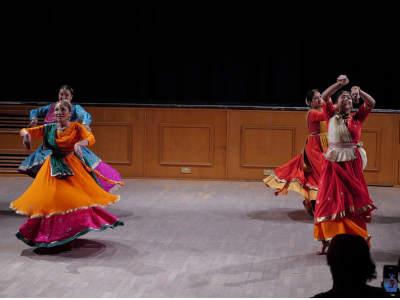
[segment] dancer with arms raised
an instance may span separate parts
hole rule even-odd
[[[375,104],[374,98],[356,86],[349,91],[340,91],[337,95],[337,109],[329,98],[349,81],[345,74],[338,77],[337,82],[325,90],[322,95],[324,116],[328,126],[328,136],[329,146],[324,154],[315,211],[314,222],[314,238],[322,243],[316,254],[324,254],[330,240],[335,236],[343,233],[360,235],[369,243],[370,236],[368,232],[366,223],[370,221],[371,213],[376,207],[370,198],[363,171],[366,165],[366,154],[360,142],[361,128],[363,123],[370,113]],[[354,101],[358,102],[360,96],[365,102],[352,116],[350,112]]]

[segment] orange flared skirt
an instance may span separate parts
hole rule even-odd
[[[74,175],[63,180],[51,177],[50,162],[49,157],[45,162],[33,183],[20,198],[11,203],[10,208],[14,210],[18,213],[33,218],[48,217],[59,214],[63,214],[82,209],[86,209],[90,207],[98,207],[102,208],[107,207],[119,201],[120,197],[106,192],[96,183],[90,175],[83,167],[78,157],[74,155],[66,155],[64,161],[73,169]]]

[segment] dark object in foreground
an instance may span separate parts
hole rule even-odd
[[[314,298],[340,298],[344,297],[349,298],[386,298],[391,296],[385,290],[379,287],[372,287],[367,285],[366,282],[376,278],[376,267],[371,259],[368,244],[360,235],[339,234],[332,239],[329,246],[327,256],[327,262],[331,270],[333,281],[333,288],[326,292],[315,295]]]

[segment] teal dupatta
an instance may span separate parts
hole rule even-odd
[[[68,164],[65,163],[63,155],[59,155],[52,153],[50,157],[51,177],[55,177],[58,179],[64,179],[74,175],[73,171]],[[57,147],[55,139],[57,134],[57,123],[52,124],[46,124],[44,127],[44,144],[47,149],[54,151],[64,151]]]
[[[64,155],[58,155],[55,153],[51,153],[50,157],[51,177],[55,177],[58,179],[65,179],[71,176],[75,176],[73,171],[68,164],[65,163],[64,159]],[[44,127],[44,146],[48,149],[54,151],[58,151],[63,152],[63,150],[57,147],[55,139],[57,135],[57,123],[53,123],[51,124],[46,124]],[[104,189],[100,182],[98,181],[97,177],[93,171],[88,172],[98,185],[103,189]],[[83,161],[77,156],[80,160],[82,164],[86,163],[86,166],[90,164],[85,157]]]

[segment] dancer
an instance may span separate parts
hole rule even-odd
[[[317,89],[307,92],[306,104],[310,107],[307,113],[306,119],[310,135],[306,142],[302,152],[285,165],[276,169],[272,175],[264,179],[265,184],[269,187],[276,188],[275,195],[281,194],[286,195],[291,190],[295,191],[301,194],[305,197],[303,204],[307,213],[312,215],[315,207],[315,201],[318,190],[318,183],[321,171],[322,152],[328,147],[325,118],[322,109],[322,104],[321,95]]]
[[[333,237],[343,233],[360,235],[369,243],[370,236],[367,230],[366,223],[370,221],[371,211],[377,208],[370,198],[363,172],[366,165],[366,154],[360,142],[361,128],[376,102],[373,98],[356,86],[349,91],[340,91],[337,95],[337,110],[333,105],[329,97],[349,82],[345,74],[338,77],[337,82],[325,90],[322,95],[323,105],[323,110],[326,122],[329,122],[328,131],[329,146],[324,154],[321,177],[319,183],[319,189],[317,197],[314,221],[314,238],[323,243],[316,253],[320,255],[325,253],[326,248]],[[350,115],[353,102],[357,102],[360,95],[364,102],[355,114]]]
[[[95,143],[94,136],[81,125],[75,122],[68,122],[73,110],[69,101],[58,101],[54,107],[54,112],[58,122],[21,130],[21,135],[27,150],[30,150],[31,138],[44,138],[45,146],[51,149],[52,154],[47,158],[32,184],[20,198],[11,203],[10,208],[22,215],[29,217],[16,234],[18,238],[30,246],[41,247],[51,247],[63,244],[73,240],[91,231],[102,231],[106,229],[124,225],[119,219],[102,209],[119,201],[120,197],[105,192],[96,182],[96,177],[87,172],[88,167],[83,164],[83,154],[82,149]]]
[[[51,151],[43,148],[43,143],[35,152],[25,159],[23,163],[19,167],[17,171],[35,178],[41,167],[44,162],[51,153]],[[88,149],[84,148],[82,150],[84,157],[88,160],[90,168],[97,170],[105,176],[115,181],[120,182],[121,178],[120,174],[110,166],[101,161],[101,159]],[[30,113],[31,122],[28,126],[28,128],[37,126],[38,116],[45,116],[45,124],[57,123],[54,113],[55,104],[49,104],[49,105],[33,110]],[[92,120],[91,115],[84,110],[80,105],[72,105],[71,122],[77,122],[79,118],[83,121],[82,124],[87,130],[91,132],[91,130],[89,126]],[[60,88],[58,98],[60,100],[71,102],[74,92],[70,86],[65,85]],[[119,185],[113,184],[103,180],[102,178],[98,178],[99,181],[103,188],[110,193],[114,193],[119,187]]]

